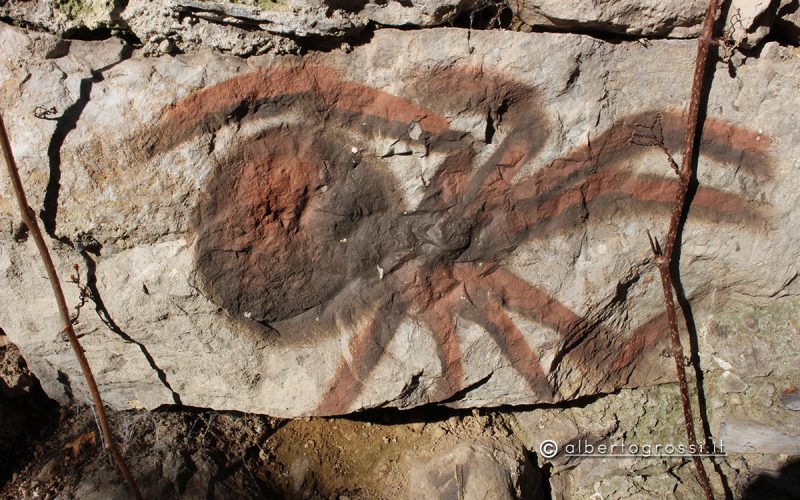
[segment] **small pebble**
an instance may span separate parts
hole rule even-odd
[[[45,465],[37,476],[37,480],[42,482],[46,482],[50,480],[56,473],[60,468],[60,463],[57,458],[53,458],[45,464]]]
[[[446,432],[442,427],[435,427],[431,432],[431,436],[433,440],[438,440],[445,436]]]
[[[798,392],[797,388],[793,386],[783,391],[779,397],[779,401],[782,406],[790,410],[796,411],[800,411],[800,392]]]

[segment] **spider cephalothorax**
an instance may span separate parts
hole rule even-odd
[[[312,328],[315,333],[344,320],[359,326],[318,407],[319,414],[345,413],[359,394],[402,320],[410,319],[426,327],[435,339],[442,370],[441,382],[431,392],[430,400],[445,400],[463,388],[464,376],[457,324],[460,319],[480,326],[490,335],[512,367],[531,389],[531,402],[552,400],[556,395],[547,376],[567,357],[587,358],[586,349],[605,351],[597,380],[607,380],[655,343],[656,318],[632,333],[625,348],[620,347],[620,334],[604,338],[597,323],[583,320],[549,294],[505,268],[505,259],[528,240],[547,237],[608,213],[661,210],[671,201],[677,183],[666,178],[630,172],[624,161],[643,149],[629,143],[638,123],[652,123],[655,112],[630,116],[594,136],[591,142],[528,174],[520,174],[547,142],[548,121],[535,89],[495,74],[455,67],[436,70],[407,85],[407,99],[342,79],[331,70],[311,65],[259,71],[240,76],[196,93],[166,110],[151,148],[158,152],[199,133],[212,132],[228,123],[263,120],[267,128],[220,156],[196,219],[198,269],[209,297],[235,317],[270,325],[287,340]],[[753,176],[764,163],[766,140],[756,141],[750,132],[710,119],[705,128],[703,153],[732,164]],[[713,220],[744,222],[759,217],[759,209],[736,194],[702,186],[694,196],[693,215]],[[434,169],[422,175],[414,206],[408,206],[407,191],[384,161],[386,138],[394,140],[393,150],[438,159]],[[542,367],[537,346],[530,345],[512,317],[512,312],[558,332],[562,340],[550,367]],[[668,148],[680,138],[680,118],[665,112],[658,138]],[[480,136],[457,127],[459,119],[483,117],[485,129]]]

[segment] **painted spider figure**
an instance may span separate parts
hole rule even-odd
[[[495,74],[452,68],[433,72],[408,87],[409,100],[339,78],[333,71],[321,67],[299,66],[254,72],[192,94],[166,111],[149,144],[155,153],[204,132],[214,132],[228,123],[260,122],[267,125],[219,160],[197,218],[197,264],[204,287],[215,302],[242,320],[278,331],[285,341],[307,342],[338,327],[355,328],[347,356],[343,356],[316,411],[319,415],[345,413],[353,405],[403,319],[411,319],[426,326],[435,339],[443,376],[430,400],[442,402],[464,388],[464,371],[457,327],[459,318],[478,325],[487,332],[532,392],[531,402],[554,401],[554,391],[537,349],[528,343],[510,311],[560,332],[564,356],[580,355],[582,342],[589,349],[610,349],[612,344],[585,341],[595,328],[541,289],[510,272],[503,263],[516,248],[534,238],[544,238],[584,222],[588,216],[635,206],[637,211],[656,209],[672,202],[676,181],[631,173],[621,165],[638,149],[629,143],[637,124],[652,122],[652,114],[636,115],[614,125],[584,146],[518,180],[517,175],[543,147],[549,131],[535,90]],[[710,119],[706,125],[703,153],[743,168],[756,168],[767,144],[751,133]],[[397,180],[409,178],[388,170],[376,145],[394,138],[394,150],[421,150],[439,162],[416,189],[418,202],[409,207],[408,189]],[[709,219],[738,221],[754,214],[740,196],[702,186],[693,200],[693,213]],[[619,369],[649,347],[659,333],[652,320],[631,335],[632,340],[603,370]],[[487,117],[485,136],[478,138],[457,128],[444,114],[463,109]],[[679,139],[680,117],[664,114],[663,135],[667,145]]]

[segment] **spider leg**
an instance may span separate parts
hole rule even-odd
[[[521,186],[515,190],[515,197],[521,201],[518,206],[524,209],[533,210],[534,219],[528,222],[534,224],[548,218],[557,217],[574,207],[605,200],[628,200],[632,202],[639,202],[661,204],[670,204],[674,199],[675,191],[678,187],[678,183],[671,179],[634,175],[621,169],[615,168],[597,174],[569,190],[552,195],[532,196]],[[741,208],[745,201],[741,196],[708,187],[699,187],[692,203],[722,215],[739,215],[746,211]]]
[[[465,199],[470,200],[478,196],[484,199],[492,196],[496,193],[502,192],[511,183],[512,179],[534,152],[538,151],[542,147],[543,139],[538,135],[542,133],[537,126],[541,125],[536,122],[535,126],[528,126],[511,133],[491,156],[487,159],[485,163],[477,169],[471,178],[468,187],[464,193]]]
[[[666,312],[661,312],[648,320],[633,331],[628,338],[624,346],[619,352],[612,362],[612,370],[619,373],[626,371],[630,372],[634,370],[640,357],[661,341],[669,339],[669,328]]]
[[[570,330],[579,323],[580,319],[575,313],[545,292],[518,277],[513,273],[501,267],[497,267],[481,277],[486,287],[492,290],[500,296],[506,306],[534,320],[558,331]]]
[[[471,307],[465,308],[461,315],[483,327],[493,338],[513,367],[525,380],[534,392],[546,401],[552,401],[554,393],[541,366],[539,357],[526,341],[522,333],[517,327],[500,302],[492,293],[496,292],[489,285],[481,281],[474,270],[468,274],[464,273],[465,283],[469,291],[469,303]]]
[[[322,110],[349,114],[351,123],[361,123],[366,120],[395,127],[397,131],[407,130],[410,123],[415,122],[427,133],[436,135],[443,134],[449,129],[449,123],[446,118],[408,100],[362,84],[343,79],[335,70],[322,66],[296,66],[262,69],[234,77],[223,82],[195,92],[167,108],[148,139],[153,153],[165,151],[199,134],[217,130],[229,123],[232,112],[244,104],[251,110],[261,105],[275,103],[282,109],[288,100],[301,100],[316,103]]]
[[[459,202],[470,178],[470,167],[472,163],[474,154],[468,146],[461,146],[457,143],[449,145],[445,160],[431,179],[429,185],[426,189],[426,196],[415,210],[422,211],[431,211],[448,207]]]
[[[526,192],[528,197],[561,191],[564,187],[583,181],[619,161],[630,160],[650,150],[644,145],[631,144],[635,136],[644,123],[652,122],[657,113],[650,111],[630,116],[617,121],[604,132],[588,141],[586,145],[574,148],[560,158],[519,182],[520,190]],[[728,164],[753,176],[771,177],[768,156],[769,138],[760,134],[717,119],[705,118],[700,148],[702,155],[724,164]],[[682,136],[685,125],[683,117],[678,113],[666,112],[661,114],[663,118],[660,137],[653,137],[651,142],[654,146],[661,140],[669,150],[677,151],[682,143]]]
[[[528,238],[546,236],[562,229],[574,227],[587,218],[590,212],[595,216],[627,210],[633,205],[638,210],[669,206],[673,201],[677,183],[670,179],[631,175],[620,169],[608,169],[565,191],[532,195],[526,189],[525,185],[514,186],[508,210],[502,213],[494,211],[485,215],[480,232],[475,238],[477,255],[493,255],[506,248],[514,248]],[[762,218],[760,210],[742,196],[712,188],[700,186],[694,197],[690,216],[715,221],[720,220],[741,223],[756,223]],[[464,255],[471,257],[469,251]]]
[[[363,389],[366,379],[383,356],[385,348],[389,343],[396,332],[399,316],[405,308],[393,300],[389,300],[381,305],[369,320],[365,327],[352,338],[349,349],[353,361],[343,359],[337,368],[325,393],[317,406],[316,413],[329,415],[346,413],[350,406]]]
[[[437,343],[437,354],[442,365],[445,387],[440,387],[436,399],[447,399],[459,390],[464,380],[464,374],[458,337],[449,304],[437,303],[422,313],[421,317],[430,328]]]

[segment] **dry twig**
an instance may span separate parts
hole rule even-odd
[[[657,240],[648,235],[655,262],[660,272],[672,343],[671,350],[677,372],[688,442],[691,448],[698,450],[697,442],[684,363],[684,357],[678,329],[676,312],[673,295],[674,286],[670,272],[670,267],[674,257],[674,250],[677,243],[679,227],[684,214],[686,200],[693,174],[693,160],[695,153],[701,96],[709,50],[712,40],[714,24],[719,7],[719,0],[710,0],[704,19],[702,34],[699,39],[686,129],[684,139],[682,162],[678,171],[679,187],[676,194],[668,232],[662,249]],[[710,482],[699,456],[693,454],[693,461],[702,488],[707,499],[713,499],[713,493]],[[670,165],[675,166],[673,160]]]
[[[20,210],[23,222],[28,228],[35,242],[48,276],[58,307],[63,326],[62,332],[66,335],[77,358],[90,391],[104,440],[104,444],[127,483],[134,496],[138,499],[143,498],[133,477],[113,439],[99,391],[89,364],[73,328],[73,322],[61,286],[60,281],[45,241],[32,208],[28,205],[21,179],[13,156],[3,120],[0,114],[0,147]]]

